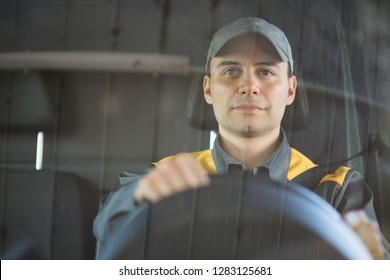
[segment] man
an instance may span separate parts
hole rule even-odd
[[[299,152],[289,146],[281,124],[286,106],[292,104],[295,97],[297,82],[294,71],[291,47],[284,33],[275,26],[257,18],[243,18],[225,26],[216,32],[209,48],[206,65],[206,74],[203,81],[204,97],[207,103],[212,105],[218,123],[219,131],[213,150],[173,156],[156,163],[154,168],[143,177],[135,176],[122,177],[122,181],[127,184],[111,194],[104,204],[95,221],[94,232],[100,242],[104,242],[105,236],[120,223],[121,218],[142,202],[156,202],[164,198],[187,189],[207,186],[210,174],[224,174],[234,172],[256,176],[260,174],[265,175],[276,181],[290,181],[316,165]],[[314,191],[334,206],[362,239],[375,259],[381,259],[384,254],[383,244],[387,246],[379,231],[372,205],[372,196],[360,173],[341,166],[334,174],[330,174],[315,183]],[[364,209],[364,211],[348,211],[354,209]]]

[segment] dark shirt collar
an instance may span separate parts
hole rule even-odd
[[[239,162],[234,159],[227,154],[222,148],[220,142],[220,135],[218,134],[215,140],[213,149],[212,154],[217,170],[217,174],[239,173],[244,174],[250,174],[255,176],[263,174],[268,174],[271,179],[277,181],[286,181],[287,175],[289,169],[291,154],[291,149],[288,142],[287,138],[283,129],[281,129],[280,136],[280,143],[277,149],[271,156],[271,157],[258,167],[249,170]]]

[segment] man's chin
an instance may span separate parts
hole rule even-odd
[[[264,131],[260,129],[255,129],[254,127],[248,126],[246,127],[240,131],[240,135],[243,137],[252,138],[260,136],[264,134]]]
[[[241,137],[252,138],[270,134],[274,130],[273,128],[263,127],[253,126],[249,125],[244,127],[239,130],[239,133]],[[280,131],[280,128],[279,129]]]

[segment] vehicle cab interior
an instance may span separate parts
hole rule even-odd
[[[152,163],[173,154],[210,149],[218,127],[211,107],[204,101],[202,83],[208,45],[214,32],[224,24],[244,16],[260,17],[280,27],[286,33],[292,48],[298,81],[297,98],[287,109],[282,124],[290,144],[321,166],[345,165],[359,171],[368,183],[374,196],[375,212],[383,235],[390,240],[390,86],[390,2],[383,0],[335,1],[283,0],[275,1],[257,0],[237,1],[193,0],[93,1],[27,1],[7,0],[0,4],[0,259],[34,259],[83,260],[96,258],[97,243],[92,231],[93,221],[105,196],[120,186],[118,178],[123,171],[142,173]],[[285,258],[297,257],[288,253]],[[155,258],[161,258],[157,251]]]

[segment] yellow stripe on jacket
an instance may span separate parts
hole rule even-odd
[[[335,172],[331,174],[329,174],[322,178],[322,179],[320,182],[320,184],[324,182],[334,182],[338,184],[340,186],[344,185],[343,184],[348,171],[351,169],[349,168],[344,166],[340,166]]]

